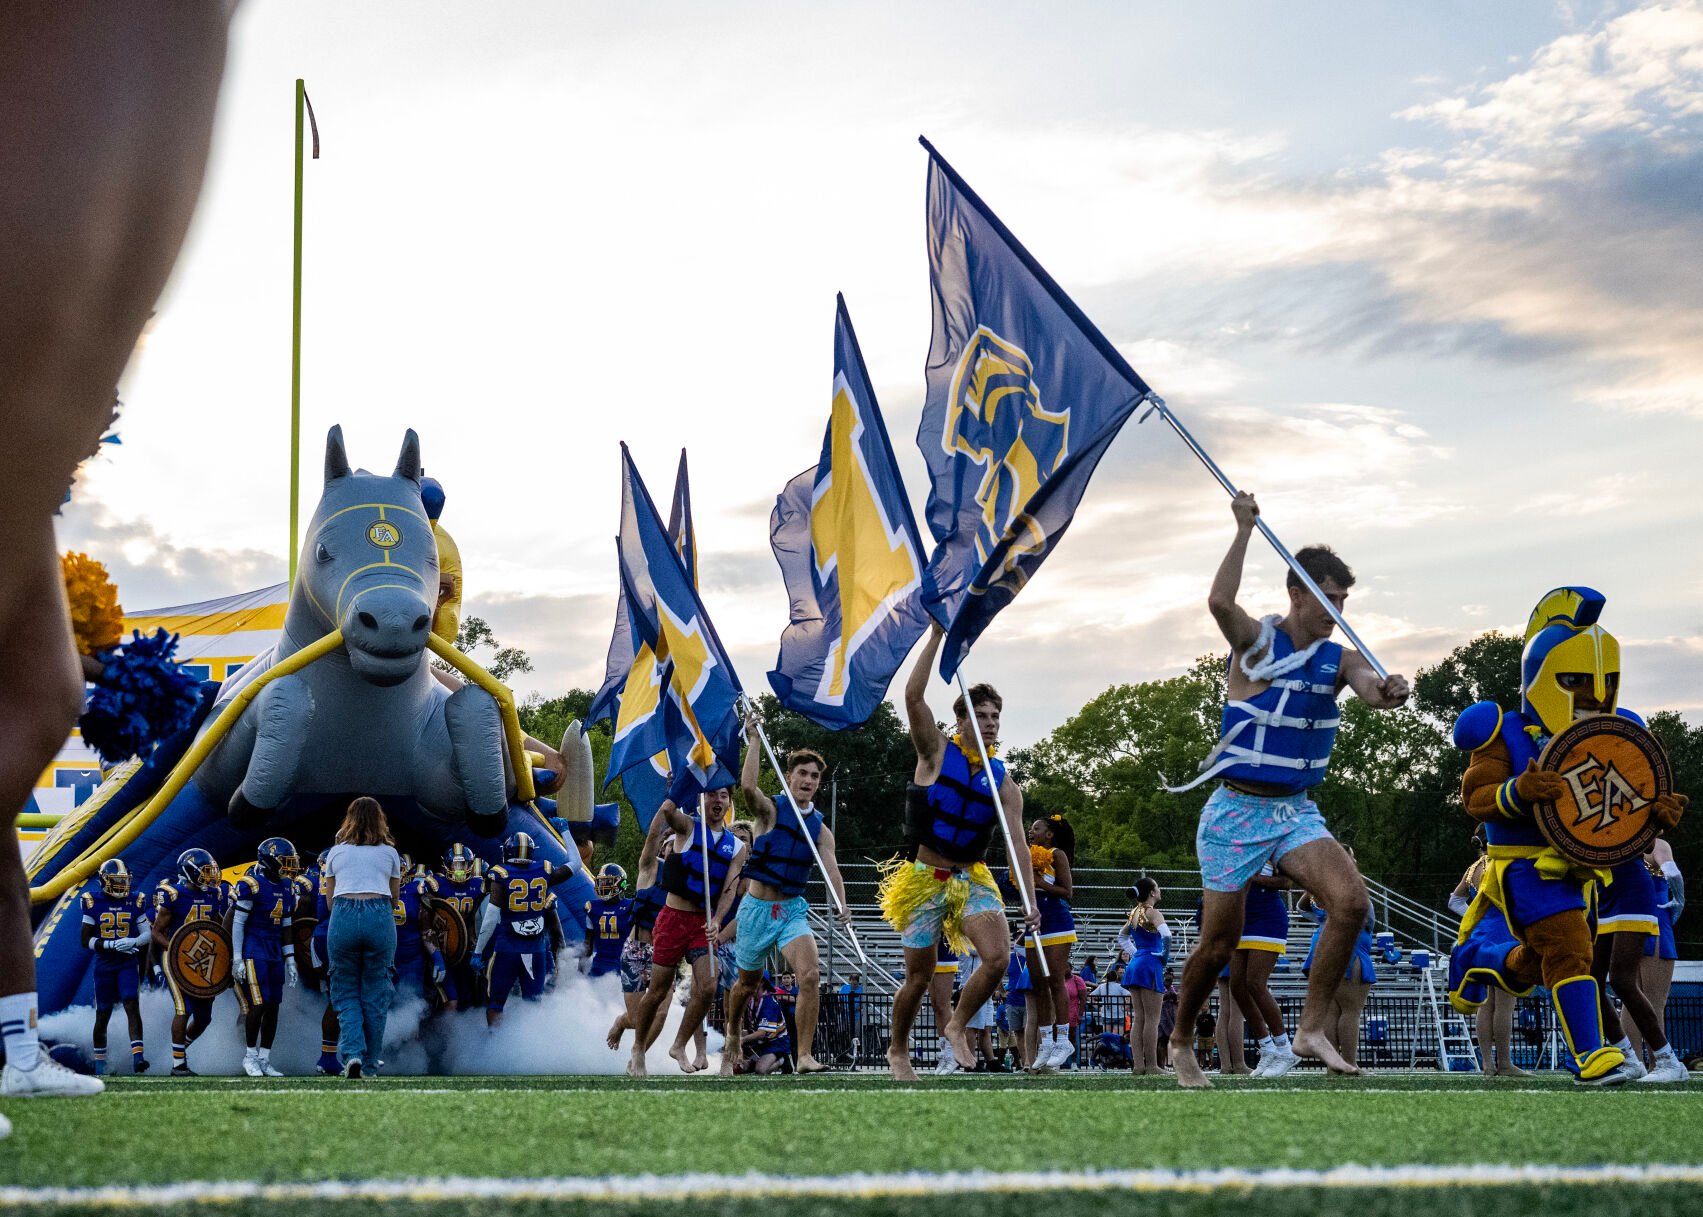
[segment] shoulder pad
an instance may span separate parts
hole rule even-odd
[[[588,916],[591,915],[592,905],[592,901],[587,901],[585,904],[585,911]]]
[[[1618,708],[1615,712],[1616,716],[1630,720],[1638,725],[1647,727],[1647,724],[1643,718],[1633,711],[1623,708]]]
[[[240,894],[246,890],[258,894],[260,887],[259,881],[253,872],[242,876],[235,884],[233,890],[236,894]]]
[[[1481,701],[1467,708],[1459,717],[1454,725],[1452,737],[1455,748],[1466,751],[1475,751],[1484,747],[1496,738],[1502,722],[1503,712],[1500,706],[1491,701]]]
[[[488,877],[502,879],[507,877],[507,872],[504,866],[499,864],[488,868],[486,874]]]
[[[92,893],[88,892],[83,892],[80,898],[80,902],[83,908],[87,910],[92,910],[94,906],[94,898]]]
[[[552,873],[553,867],[551,861],[547,859],[542,859],[541,862],[544,874],[548,875]]]

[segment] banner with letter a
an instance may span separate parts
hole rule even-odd
[[[587,725],[609,720],[614,738],[604,788],[619,777],[642,830],[646,829],[669,791],[670,775],[661,692],[664,676],[649,645],[639,640],[631,622],[627,598],[618,581],[617,613],[603,682],[589,712]],[[695,585],[696,545],[691,516],[687,455],[682,449],[671,506],[668,537]],[[623,527],[631,520],[636,528],[636,513],[622,510]]]
[[[1150,393],[1148,386],[973,191],[924,138],[930,158],[926,208],[934,326],[926,371],[927,395],[917,438],[932,478],[925,516],[937,544],[928,566],[927,608],[948,632],[941,651],[940,675],[950,681],[976,638],[1024,586],[1065,532],[1097,463],[1130,414]]]
[[[741,690],[735,672],[682,563],[680,551],[667,533],[624,443],[622,521],[619,539],[621,579],[633,629],[639,640],[650,648],[665,676],[661,683],[665,745],[674,779],[670,797],[679,805],[699,791],[733,784],[740,754],[741,728],[736,706]]]
[[[861,726],[884,697],[893,675],[929,622],[923,601],[925,551],[843,299],[837,298],[831,413],[818,466],[795,477],[778,498],[771,519],[771,545],[789,591],[791,623],[782,636],[778,662],[768,679],[781,703],[831,730]]]

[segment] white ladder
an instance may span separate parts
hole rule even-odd
[[[1468,1023],[1439,993],[1434,979],[1434,970],[1428,967],[1423,972],[1424,1001],[1431,1014],[1437,1036],[1437,1064],[1440,1071],[1453,1073],[1455,1060],[1467,1061],[1474,1070],[1482,1070]]]

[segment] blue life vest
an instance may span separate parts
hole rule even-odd
[[[780,794],[775,797],[775,826],[754,842],[752,856],[745,869],[745,875],[753,881],[777,888],[785,898],[803,894],[814,863],[811,844],[818,840],[824,822],[821,813],[813,809],[803,817],[810,836],[807,843],[788,795]]]
[[[631,900],[631,910],[633,929],[649,932],[653,929],[658,914],[665,902],[666,893],[660,883],[636,890]]]
[[[694,825],[690,844],[684,852],[678,850],[666,860],[663,870],[662,885],[666,891],[701,907],[706,907],[704,887],[704,823],[698,820]],[[719,840],[710,844],[708,854],[710,881],[709,906],[718,901],[726,882],[730,866],[742,843],[729,829],[723,828]]]
[[[1221,740],[1201,765],[1201,773],[1185,786],[1169,788],[1178,793],[1215,777],[1272,785],[1293,794],[1323,781],[1340,719],[1337,701],[1337,685],[1343,648],[1335,642],[1319,641],[1304,664],[1271,678],[1266,689],[1248,699],[1227,701],[1221,719]],[[1296,654],[1296,648],[1283,629],[1273,629],[1269,656],[1261,663],[1277,663]]]
[[[907,790],[908,814],[913,842],[931,849],[952,862],[968,864],[983,861],[996,826],[998,811],[986,772],[979,766],[972,770],[968,757],[955,743],[947,742],[938,778],[926,789],[912,783]],[[1007,777],[1004,763],[995,757],[989,759],[996,781],[1002,786]]]

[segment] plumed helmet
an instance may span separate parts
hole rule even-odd
[[[101,863],[96,873],[103,893],[110,897],[121,898],[129,895],[131,884],[131,875],[125,863],[120,858],[111,858]]]
[[[531,861],[535,854],[536,845],[532,836],[525,832],[516,832],[508,837],[503,844],[503,857],[506,862],[514,863]]]
[[[294,846],[289,840],[281,837],[271,837],[262,841],[257,850],[257,865],[262,874],[273,880],[292,878],[300,873],[300,862]]]
[[[597,896],[604,900],[614,899],[625,889],[627,882],[627,875],[624,868],[615,863],[607,863],[598,870],[594,880],[594,885]]]
[[[1620,654],[1617,640],[1596,623],[1607,598],[1591,588],[1562,586],[1543,595],[1527,623],[1522,661],[1522,711],[1541,725],[1546,733],[1554,735],[1588,712],[1575,709],[1576,694],[1589,692],[1598,707],[1587,713],[1613,713],[1617,704],[1620,673]]]
[[[472,852],[464,843],[456,842],[446,852],[443,859],[443,872],[454,882],[464,882],[476,873],[475,858]]]
[[[204,890],[217,881],[219,873],[216,861],[211,853],[204,848],[192,847],[181,852],[177,860],[178,870],[184,882],[199,890]]]

